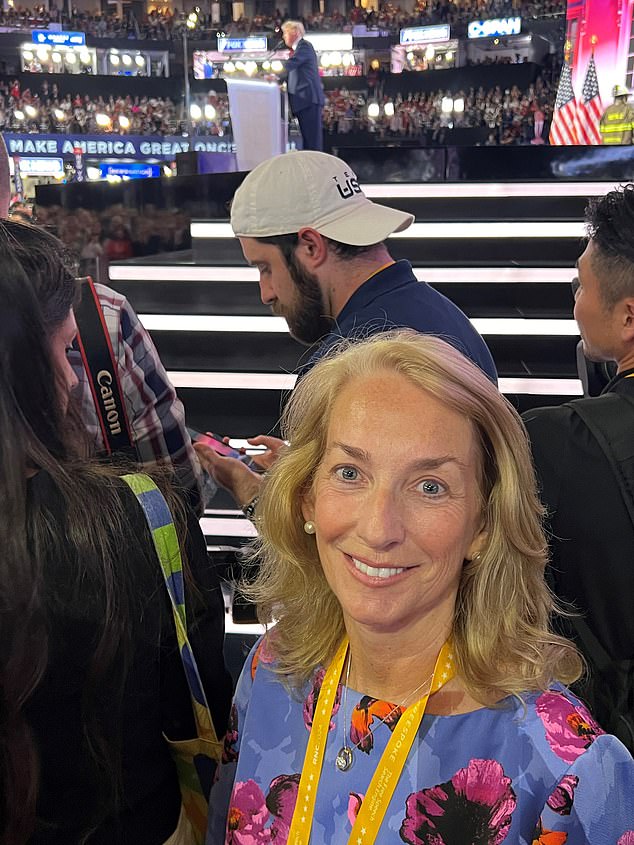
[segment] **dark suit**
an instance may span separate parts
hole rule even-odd
[[[309,42],[302,38],[297,44],[294,54],[286,61],[285,74],[288,87],[289,105],[294,115],[298,118],[304,149],[311,150],[323,150],[322,113],[324,102],[323,88],[318,70],[317,56],[313,47]]]
[[[550,574],[555,593],[567,602],[572,602],[583,613],[589,629],[612,659],[622,661],[634,659],[634,530],[612,469],[596,439],[582,420],[570,407],[561,406],[528,410],[523,416],[530,438],[544,505],[547,509],[551,560]],[[632,370],[612,380],[604,392],[634,398],[634,378],[625,378]],[[619,414],[631,418],[632,448],[634,453],[634,411],[626,399],[621,399]],[[573,629],[565,623],[564,632],[575,635]],[[598,402],[599,398],[587,398],[584,403]],[[578,639],[581,651],[587,650]],[[588,698],[593,696],[588,686]]]

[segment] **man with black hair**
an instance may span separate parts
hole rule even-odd
[[[246,261],[259,270],[261,300],[277,315],[285,317],[292,335],[307,346],[319,342],[299,373],[300,377],[344,337],[362,337],[399,327],[441,336],[477,364],[494,382],[498,376],[489,349],[463,312],[453,303],[429,285],[416,279],[409,261],[393,261],[385,242],[389,235],[407,229],[415,218],[409,213],[374,203],[365,196],[352,169],[339,158],[317,151],[290,152],[265,161],[249,174],[236,192],[231,208],[231,225],[241,244]],[[195,447],[203,464],[242,506],[256,496],[261,479],[239,461],[220,459],[205,446]],[[274,449],[279,442],[264,436],[251,441]]]
[[[593,361],[616,362],[617,373],[599,396],[576,400],[558,407],[534,409],[524,414],[549,521],[551,558],[550,575],[555,593],[582,614],[568,618],[565,632],[574,637],[589,663],[588,679],[579,691],[587,699],[599,721],[634,751],[634,266],[634,184],[590,202],[585,215],[589,240],[578,262],[574,314],[579,327],[585,356]]]

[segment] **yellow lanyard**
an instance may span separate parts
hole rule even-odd
[[[430,691],[404,711],[395,728],[375,771],[354,824],[348,842],[357,845],[373,845],[379,830],[422,720],[429,696],[432,692],[436,692],[454,676],[455,672],[452,644],[448,642],[443,645],[436,661]],[[327,670],[319,695],[300,779],[298,794],[288,839],[288,845],[309,845],[317,792],[328,735],[333,706],[348,647],[347,638],[341,645]]]

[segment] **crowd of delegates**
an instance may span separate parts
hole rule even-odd
[[[43,81],[38,91],[28,89],[22,90],[16,80],[10,83],[0,83],[0,131],[39,133],[58,133],[75,135],[108,133],[140,135],[179,134],[187,130],[183,105],[168,98],[131,96],[124,97],[104,96],[93,98],[87,95],[61,93],[56,84],[49,85],[47,80]],[[216,95],[212,92],[200,100],[201,120],[193,122],[195,134],[223,135],[230,131],[228,102],[226,95]],[[213,106],[213,117],[209,118],[210,111],[204,106]]]
[[[498,144],[532,143],[537,123],[543,126],[551,119],[555,89],[547,80],[540,77],[523,92],[516,86],[506,89],[497,86],[486,91],[481,88],[451,93],[445,90],[394,97],[380,96],[372,99],[379,104],[379,116],[369,117],[368,109],[371,99],[366,91],[349,91],[343,88],[327,92],[324,110],[324,127],[328,134],[347,134],[353,132],[368,132],[380,138],[424,138],[428,141],[442,141],[442,131],[466,128],[486,128],[490,130],[487,143]],[[60,94],[55,84],[49,86],[45,80],[38,94],[28,90],[20,92],[17,82],[12,85],[0,84],[0,127],[1,131],[82,134],[179,134],[190,129],[196,135],[224,136],[232,134],[227,96],[211,91],[193,98],[191,102],[199,106],[200,116],[187,124],[182,103],[177,104],[169,99],[141,97],[100,97],[93,99],[88,96]],[[460,110],[443,111],[443,102],[449,97],[456,103],[461,101]],[[110,121],[104,125],[103,115]]]
[[[564,14],[566,6],[565,0],[533,0],[527,3],[516,0],[417,0],[413,10],[404,9],[391,1],[379,4],[378,11],[365,9],[361,6],[355,6],[345,15],[337,11],[314,14],[301,19],[306,29],[316,31],[339,31],[359,24],[367,27],[392,30],[404,26],[444,23],[456,24],[482,18],[515,15],[525,17],[539,17]],[[66,29],[77,30],[99,38],[129,38],[163,40],[179,37],[183,28],[187,26],[188,11],[165,12],[158,9],[152,9],[140,19],[131,14],[120,17],[114,14],[91,13],[74,9],[71,14],[51,3],[50,8],[17,6],[0,12],[0,26],[28,29],[47,27],[49,23],[59,23]],[[236,20],[213,20],[201,10],[191,31],[193,38],[197,33],[214,32],[220,27],[229,32],[240,33],[279,29],[283,20],[289,17],[288,11],[277,9],[274,15],[256,15],[252,18],[242,17]]]
[[[546,81],[539,78],[523,92],[516,85],[506,90],[498,86],[487,91],[482,88],[454,93],[441,90],[430,93],[416,93],[403,98],[399,95],[393,101],[384,96],[379,103],[379,117],[369,117],[367,99],[365,93],[349,92],[344,89],[328,92],[324,113],[324,126],[329,134],[345,134],[357,131],[366,131],[382,138],[420,138],[442,141],[443,132],[450,129],[486,128],[490,130],[487,144],[509,144],[530,143],[535,139],[537,126],[541,123],[542,128],[552,115],[554,92]],[[443,112],[443,101],[450,97],[455,104],[461,101],[462,111]]]
[[[190,246],[189,215],[174,209],[162,209],[149,205],[141,210],[114,204],[101,212],[86,208],[68,209],[59,206],[38,206],[37,208],[37,223],[52,230],[79,259],[81,271],[103,277],[98,267],[106,268],[108,262],[163,252],[185,249]]]

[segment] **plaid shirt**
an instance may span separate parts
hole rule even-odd
[[[202,475],[200,466],[185,426],[185,415],[183,406],[170,382],[153,342],[126,298],[106,286],[94,284],[109,333],[133,440],[142,465],[171,464],[175,469],[179,485],[194,492],[199,499]],[[69,358],[79,381],[77,392],[81,406],[81,414],[97,453],[106,451],[87,377],[79,352],[74,351]]]

